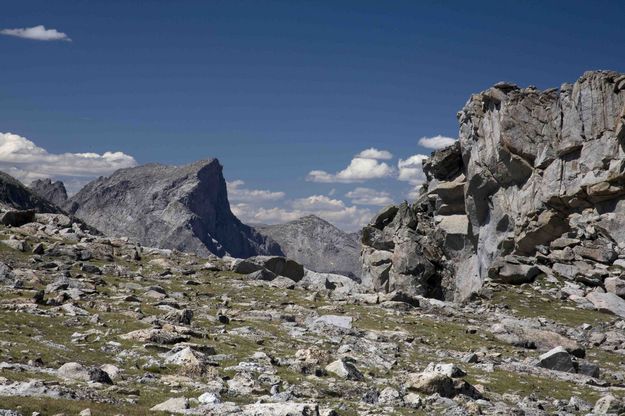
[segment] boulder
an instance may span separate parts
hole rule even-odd
[[[171,351],[166,354],[165,362],[171,364],[183,366],[190,366],[199,367],[205,365],[205,356],[200,352],[194,350],[190,347],[186,347],[176,351]]]
[[[29,251],[29,247],[28,243],[25,242],[27,241],[16,239],[8,239],[4,240],[0,240],[0,243],[12,249],[17,251],[24,252]]]
[[[538,323],[525,320],[507,318],[492,326],[491,330],[494,336],[501,341],[517,346],[525,348],[536,349],[540,351],[548,351],[557,347],[562,346],[571,354],[582,358],[585,354],[585,350],[577,342],[558,333],[541,327]]]
[[[85,382],[90,380],[90,373],[88,369],[83,366],[79,363],[75,362],[68,362],[60,367],[57,371],[57,375],[62,378],[73,380],[81,381],[85,381]]]
[[[567,247],[573,247],[577,245],[582,241],[576,238],[563,237],[565,236],[557,238],[550,243],[550,247],[552,250],[557,249],[563,249]]]
[[[618,398],[611,394],[602,397],[594,404],[593,413],[597,415],[619,415],[625,412],[625,403],[622,398]]]
[[[581,360],[576,363],[576,369],[577,373],[585,375],[590,377],[599,378],[600,374],[600,367],[593,363],[586,361]]]
[[[99,367],[101,369],[106,372],[110,379],[114,381],[120,376],[121,372],[120,368],[114,365],[110,364],[105,364]]]
[[[314,320],[314,324],[320,324],[329,325],[344,329],[352,329],[353,318],[349,316],[333,315],[324,315],[319,317]]]
[[[305,272],[303,266],[295,261],[281,256],[257,256],[246,259],[242,264],[248,264],[250,263],[259,266],[259,270],[263,268],[268,270],[276,275],[284,276],[296,282],[300,281],[304,276]],[[250,273],[257,270],[254,270],[247,273]]]
[[[360,381],[364,379],[364,377],[360,371],[351,362],[344,359],[340,359],[331,363],[325,367],[326,371],[335,375],[341,378],[351,380]]]
[[[617,258],[617,254],[612,244],[598,244],[594,242],[583,245],[578,245],[573,248],[573,252],[579,256],[588,259],[601,263],[610,264]]]
[[[205,392],[198,397],[198,401],[202,404],[207,404],[211,405],[214,404],[218,404],[221,402],[221,398],[219,394],[220,393],[210,392]]]
[[[12,268],[8,265],[4,263],[0,262],[0,284],[11,285],[15,282],[16,277],[12,270]]]
[[[448,363],[430,363],[423,372],[434,372],[438,373],[443,374],[451,378],[465,377],[466,372],[459,367],[454,364]]]
[[[363,229],[363,246],[361,257],[363,264],[362,278],[363,284],[383,292],[401,291],[410,295],[441,296],[440,279],[431,279],[437,270],[436,263],[440,263],[444,253],[440,248],[448,234],[441,230],[437,235],[434,231],[434,219],[418,212],[415,208],[404,203],[395,210],[386,209],[373,218],[367,227]],[[455,246],[464,246],[462,234],[463,230],[459,230],[460,234],[449,234],[456,242]],[[378,228],[384,224],[382,231]],[[388,213],[393,212],[392,218]]]
[[[538,360],[538,366],[541,367],[557,371],[567,372],[574,373],[576,372],[575,366],[572,360],[570,355],[565,348],[559,346],[541,355]]]
[[[194,312],[190,309],[175,309],[166,313],[162,318],[166,321],[175,324],[190,325],[193,318]]]
[[[550,210],[546,210],[541,212],[535,221],[530,222],[520,233],[516,240],[516,250],[519,254],[530,255],[535,253],[537,246],[548,244],[569,230],[569,226],[567,221],[561,213]]]
[[[240,274],[250,274],[258,271],[263,269],[262,265],[255,262],[250,259],[237,259],[232,262],[231,269],[234,272]]]
[[[186,410],[190,408],[190,404],[188,399],[183,397],[178,398],[171,398],[163,402],[152,407],[149,411],[154,411],[176,413],[182,414]]]
[[[592,264],[584,261],[575,261],[571,264],[555,263],[552,268],[556,274],[565,279],[572,280],[583,283],[586,285],[595,287],[602,285],[604,280],[608,275],[608,271],[604,268],[597,267],[596,264]]]
[[[410,390],[412,390],[429,395],[434,394],[438,394],[443,397],[453,397],[455,393],[453,380],[448,376],[439,372],[422,372],[424,373],[413,374],[409,375],[405,386]]]
[[[620,297],[625,297],[625,280],[621,279],[622,275],[621,277],[612,277],[604,279],[604,286],[606,291],[614,294]]]
[[[35,218],[35,210],[12,210],[0,214],[0,223],[4,225],[8,225],[18,227],[27,223],[34,222]]]
[[[586,299],[587,299],[594,305],[596,309],[600,311],[609,313],[625,318],[625,300],[613,293],[602,293],[597,291],[593,291],[586,295]]]
[[[242,416],[320,416],[319,406],[316,404],[307,404],[288,402],[283,403],[258,403],[242,406]]]
[[[252,280],[271,281],[272,281],[277,278],[277,275],[268,269],[262,268],[262,269],[249,273],[246,275],[248,279]]]
[[[98,383],[107,384],[113,384],[113,382],[111,378],[107,372],[100,368],[95,367],[88,370],[89,378],[90,381]]]
[[[164,329],[153,328],[151,329],[142,329],[133,331],[126,334],[120,335],[120,338],[130,340],[141,342],[151,342],[159,344],[174,344],[188,340],[189,336],[168,330]]]
[[[490,279],[496,282],[511,284],[516,284],[531,283],[541,272],[537,266],[533,265],[523,264],[505,257],[504,259],[493,262],[488,274]]]

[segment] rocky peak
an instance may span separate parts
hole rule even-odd
[[[314,215],[309,215],[283,224],[256,226],[260,233],[268,236],[279,244],[285,255],[301,263],[309,269],[319,272],[327,272],[343,274],[355,278],[360,276],[360,263],[359,259],[360,245],[356,235],[348,234],[326,221]]]
[[[30,189],[26,188],[23,184],[11,176],[3,172],[0,172],[0,206],[5,209],[34,210],[41,212],[53,213],[60,212],[59,208],[38,195]]]
[[[460,124],[459,142],[437,152],[423,165],[428,181],[420,198],[413,204],[381,212],[363,232],[363,272],[374,287],[383,290],[399,289],[425,295],[440,286],[438,293],[447,298],[464,299],[480,289],[486,280],[520,283],[530,281],[539,274],[583,282],[604,288],[604,279],[613,274],[606,269],[618,258],[625,244],[625,75],[609,71],[587,72],[573,84],[563,84],[561,88],[541,91],[534,87],[522,88],[504,82],[471,97],[458,116]],[[567,247],[553,241],[574,241]]]
[[[66,206],[70,212],[109,235],[116,236],[128,236],[145,245],[189,251],[202,255],[212,253],[220,255],[229,254],[238,257],[247,257],[259,254],[282,254],[277,245],[248,226],[241,223],[231,212],[221,165],[217,159],[209,159],[182,166],[170,166],[158,164],[149,164],[117,171],[109,177],[102,177],[88,184],[78,193],[67,201]]]
[[[64,186],[63,182],[59,181],[52,182],[52,180],[48,178],[44,179],[38,179],[32,182],[29,187],[34,193],[58,206],[62,206],[66,202],[68,198],[65,186]]]

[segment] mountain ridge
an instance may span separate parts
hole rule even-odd
[[[268,236],[278,243],[286,256],[295,260],[312,270],[319,272],[327,272],[341,274],[359,279],[361,269],[359,260],[360,250],[360,242],[351,234],[345,232],[324,219],[311,214],[286,223],[254,227],[261,233]]]
[[[260,235],[252,228],[244,224],[231,212],[221,165],[215,158],[197,161],[187,165],[175,166],[153,163],[119,170],[107,177],[101,177],[89,183],[67,201],[65,207],[68,211],[111,236],[129,236],[144,244],[165,248],[173,248],[202,255],[216,254],[222,256],[227,254],[239,257],[247,257],[260,254],[282,254],[276,243]]]

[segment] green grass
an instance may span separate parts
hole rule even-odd
[[[76,415],[84,409],[89,408],[94,416],[110,416],[114,415],[135,416],[151,416],[166,415],[169,413],[163,412],[153,412],[148,409],[172,396],[161,394],[155,394],[148,398],[140,397],[137,404],[111,403],[101,403],[92,401],[31,397],[4,397],[0,396],[0,408],[18,410],[25,415],[35,412],[39,412],[44,416],[54,415],[60,413],[68,415]]]
[[[515,394],[524,397],[528,396],[532,394],[541,399],[546,399],[550,398],[568,401],[573,396],[577,396],[592,404],[602,396],[602,392],[589,386],[581,385],[549,377],[542,377],[537,375],[527,374],[516,372],[510,372],[500,369],[495,369],[492,373],[470,374],[465,379],[472,384],[482,384],[486,389],[486,397],[490,391],[500,395],[507,394]]]
[[[531,287],[527,287],[518,292],[516,288],[511,287],[495,290],[490,303],[500,305],[507,305],[514,314],[523,318],[530,318],[541,317],[555,321],[561,324],[574,327],[586,323],[590,324],[594,326],[614,320],[614,316],[594,310],[581,309],[576,307],[575,303],[569,301],[545,297]]]

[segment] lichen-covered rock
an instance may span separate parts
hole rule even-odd
[[[602,415],[621,414],[625,409],[625,403],[622,399],[618,398],[611,394],[609,394],[597,400],[592,412],[597,415]]]
[[[596,291],[594,291],[589,293],[586,297],[598,310],[614,314],[621,317],[625,318],[625,300],[613,293],[603,293]]]
[[[150,410],[155,412],[157,411],[161,412],[180,413],[184,413],[184,411],[190,407],[189,400],[183,397],[177,398],[171,398],[163,402],[152,407]]]
[[[364,377],[354,364],[347,360],[340,359],[333,362],[326,366],[326,371],[335,375],[342,378],[352,380],[363,380]]]
[[[451,377],[439,372],[429,371],[431,372],[426,372],[410,375],[405,386],[411,390],[426,394],[438,394],[443,397],[453,397],[454,393],[454,383]]]
[[[90,377],[89,370],[87,369],[79,363],[73,362],[68,362],[61,366],[57,371],[57,376],[67,379],[83,381],[89,381]]]

